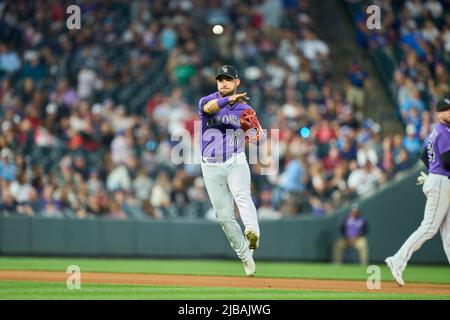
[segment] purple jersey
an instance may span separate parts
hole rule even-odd
[[[245,136],[240,124],[240,115],[245,109],[250,108],[253,110],[248,104],[241,103],[237,103],[231,106],[229,104],[213,114],[207,114],[203,112],[204,105],[211,100],[221,98],[218,91],[200,99],[198,108],[198,112],[202,125],[200,141],[200,145],[202,157],[211,158],[218,158],[223,157],[223,161],[229,159],[233,154],[243,152],[244,150],[244,140]]]
[[[344,229],[344,234],[347,239],[354,239],[361,236],[364,236],[366,231],[366,223],[363,217],[354,218],[356,217],[348,217],[345,222]]]
[[[450,151],[450,128],[444,124],[440,123],[435,126],[433,130],[429,136],[427,144],[427,148],[429,164],[429,173],[431,173],[448,176],[450,177],[450,171],[444,168],[441,162],[441,155],[449,151]]]

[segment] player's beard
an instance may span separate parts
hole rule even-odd
[[[229,89],[225,91],[224,90],[220,91],[219,89],[219,92],[221,96],[221,97],[225,97],[230,96],[236,93],[236,88],[237,90],[236,86],[234,89]]]

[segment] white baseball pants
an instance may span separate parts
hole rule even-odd
[[[431,238],[440,230],[442,240],[445,253],[450,264],[450,179],[444,176],[435,174],[429,174],[423,186],[423,191],[427,198],[423,220],[419,228],[410,236],[399,250],[393,257],[394,265],[402,271],[406,268],[408,262],[415,251],[419,250],[424,243]]]
[[[248,242],[234,216],[234,200],[239,210],[240,216],[246,231],[253,230],[259,238],[260,232],[257,217],[257,212],[251,196],[250,186],[251,178],[250,170],[245,153],[242,152],[222,163],[202,163],[201,167],[206,188],[218,221],[226,235],[232,247],[235,251],[240,259],[244,261],[250,257],[252,253],[248,246]]]

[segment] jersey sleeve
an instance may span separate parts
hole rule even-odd
[[[450,128],[445,128],[445,130],[443,130],[441,136],[440,134],[436,140],[437,148],[439,150],[439,154],[441,155],[450,151]]]
[[[428,151],[427,147],[424,147],[421,155],[421,158],[420,158],[426,167],[429,169],[429,164]]]
[[[256,112],[253,107],[252,107],[248,104],[247,103],[239,102],[239,108],[243,111],[247,109],[250,109],[256,113]]]
[[[208,96],[203,97],[199,100],[198,109],[198,113],[200,114],[204,113],[203,108],[205,105],[205,104],[214,99],[214,96],[210,95]]]

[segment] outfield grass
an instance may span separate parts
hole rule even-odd
[[[140,299],[189,300],[193,299],[208,300],[260,300],[283,299],[281,300],[334,299],[446,299],[450,299],[450,295],[431,295],[401,294],[373,292],[342,292],[241,288],[191,287],[132,285],[104,284],[82,284],[81,290],[67,290],[65,283],[47,282],[0,281],[0,299]],[[231,276],[243,276],[243,267],[241,261],[203,260],[171,260],[115,259],[59,258],[36,258],[0,257],[0,270],[16,270],[65,271],[69,265],[78,265],[82,272],[113,272],[136,273],[202,275]],[[367,280],[368,275],[364,266],[346,264],[341,265],[310,263],[278,262],[257,262],[257,277],[295,278],[349,280]],[[407,282],[437,283],[450,284],[450,268],[446,266],[429,266],[409,265],[403,276]],[[391,274],[383,264],[381,268],[381,281],[392,281]]]
[[[368,293],[350,292],[311,291],[305,290],[286,290],[239,288],[193,287],[179,287],[132,285],[104,284],[82,284],[80,290],[70,290],[66,288],[65,284],[52,282],[31,282],[1,281],[0,286],[0,299],[5,300],[19,299],[24,300],[37,299],[50,300],[54,299],[61,300],[127,300],[140,300],[144,299],[155,300],[357,300],[372,300],[376,299],[383,300],[422,300],[426,299],[441,300],[449,300],[450,296],[435,295],[395,294],[372,292]]]
[[[82,272],[114,272],[137,273],[172,274],[199,275],[238,276],[243,276],[243,267],[241,262],[236,260],[162,260],[128,259],[97,259],[75,258],[34,258],[0,257],[0,270],[32,270],[65,271],[69,265],[78,265]],[[257,277],[294,278],[348,280],[367,280],[368,275],[365,267],[349,264],[340,265],[311,263],[277,262],[257,262]],[[442,266],[410,265],[404,272],[404,279],[409,282],[434,283],[450,284],[450,266]],[[392,281],[392,276],[384,263],[379,265],[381,269],[381,280]]]

